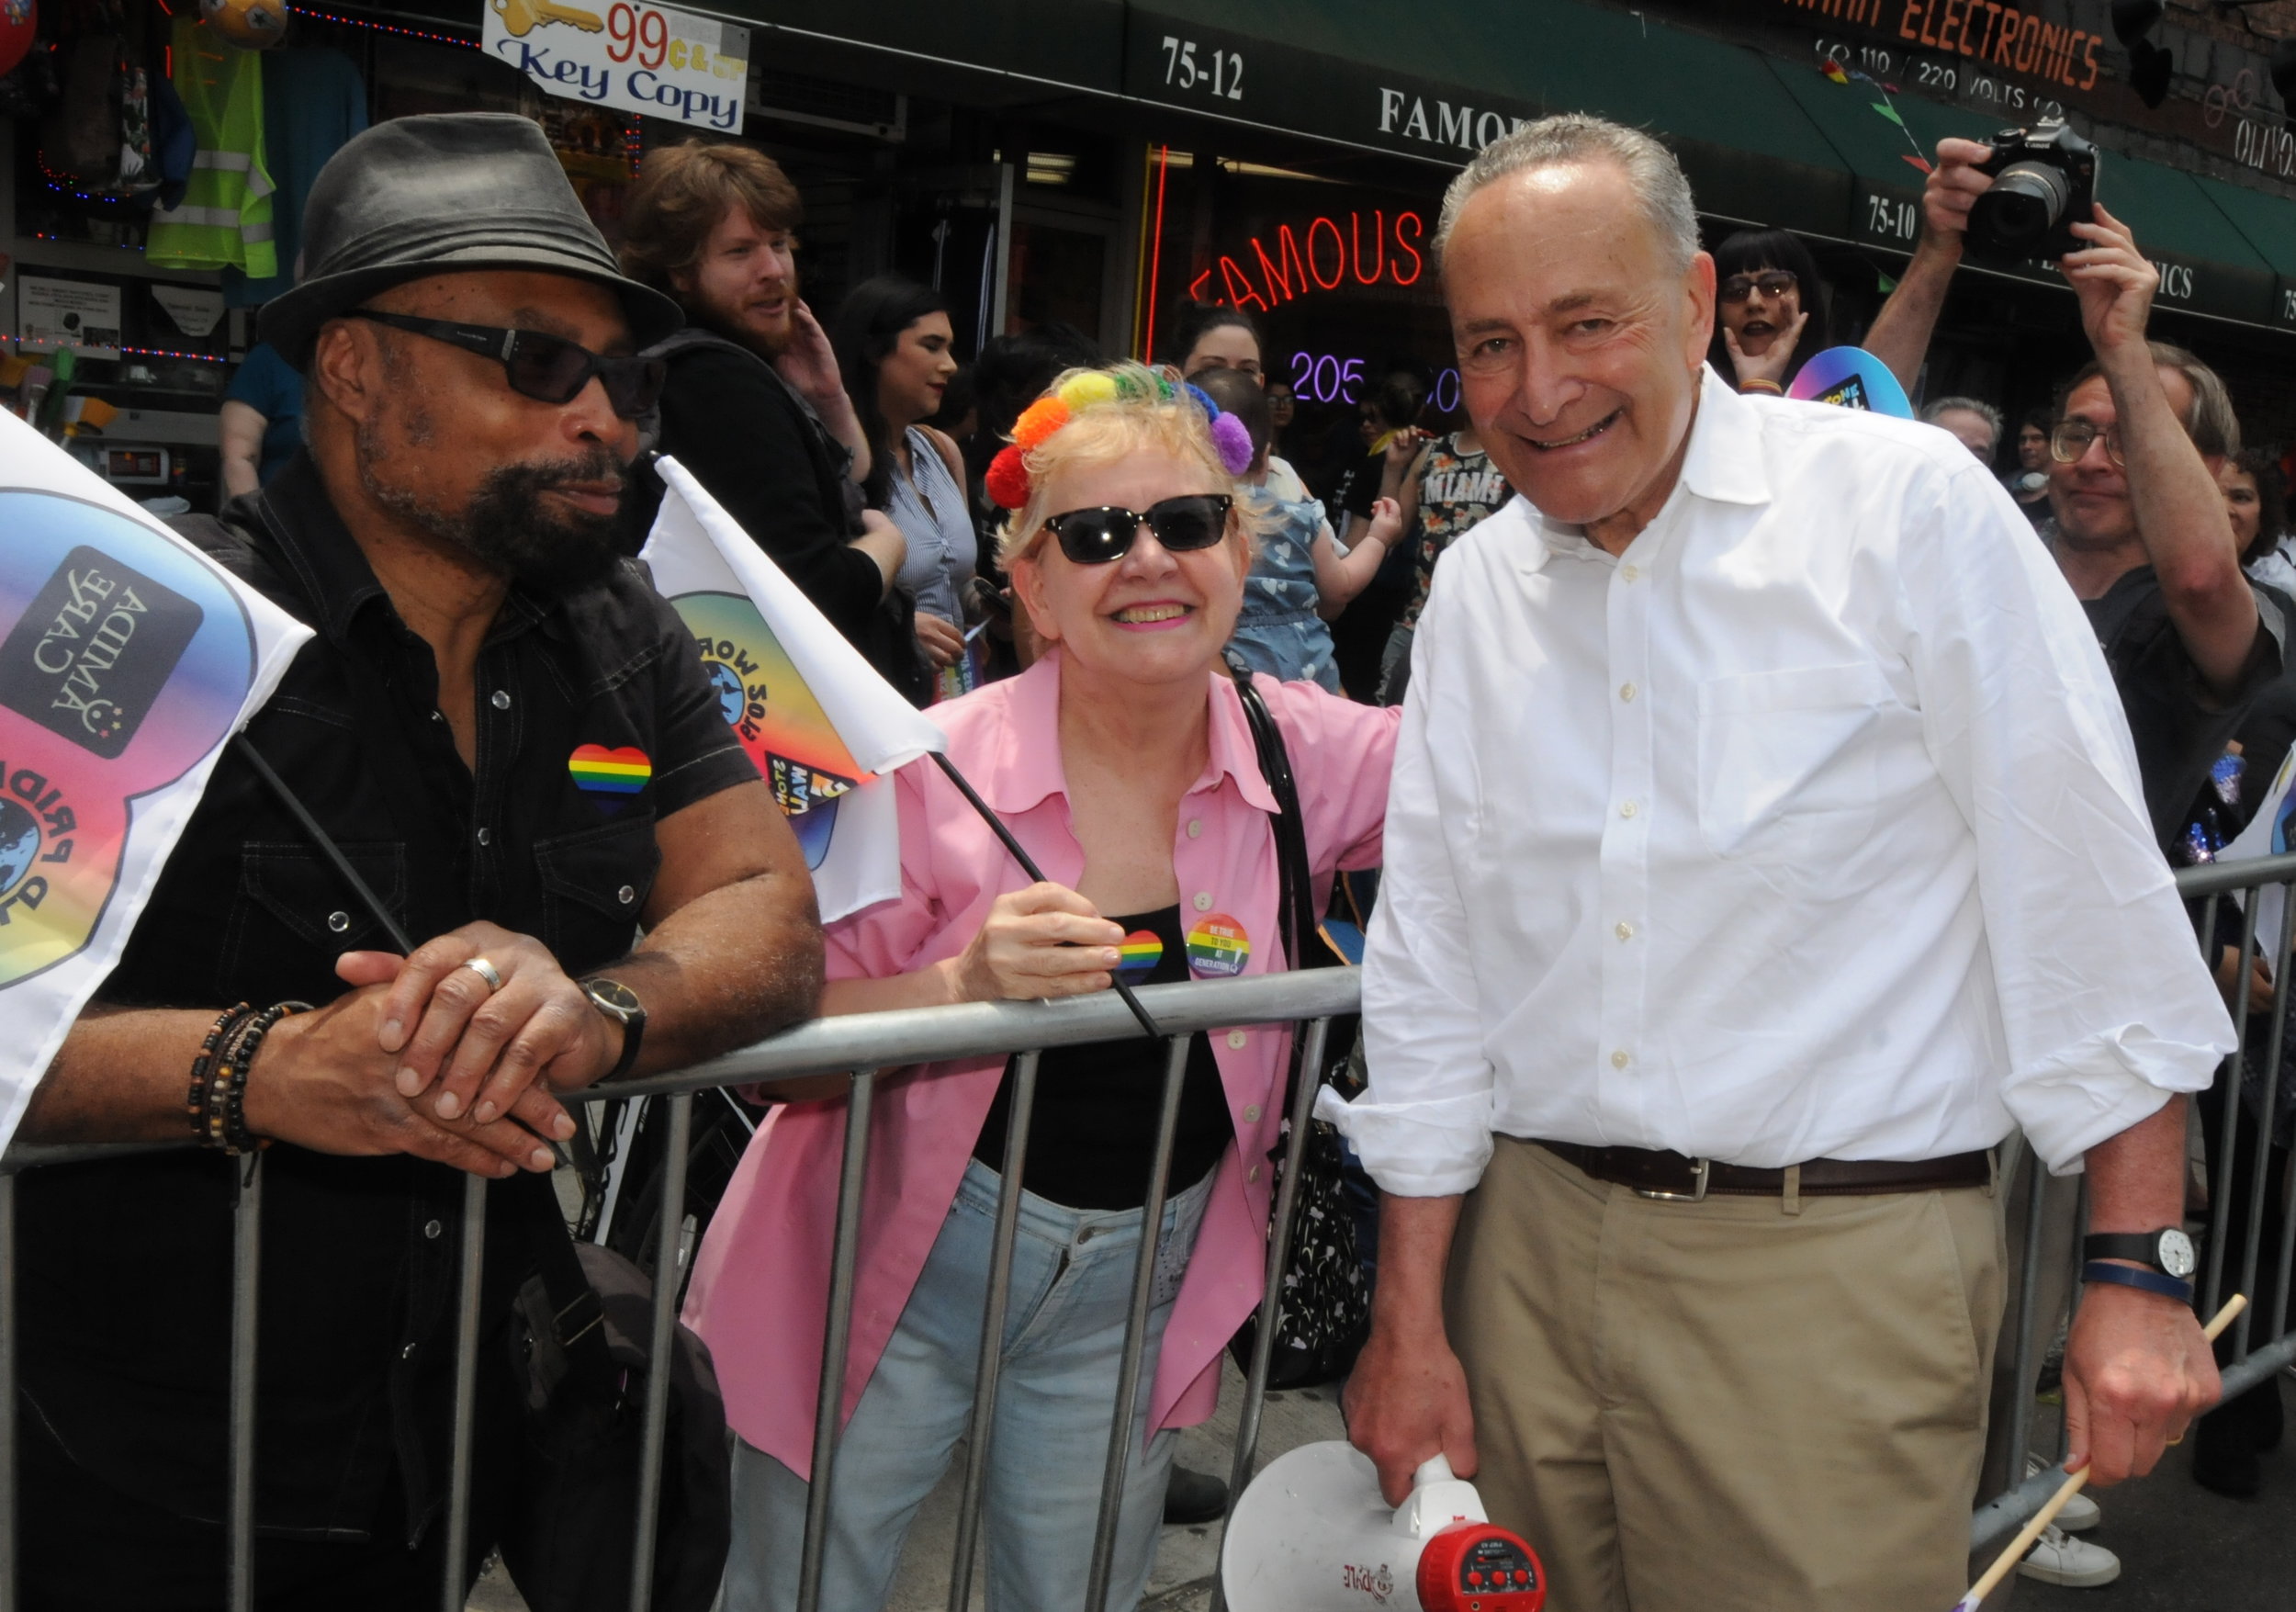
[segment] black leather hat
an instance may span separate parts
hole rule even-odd
[[[411,116],[377,124],[347,142],[322,168],[308,195],[294,287],[263,307],[258,333],[298,370],[307,366],[320,326],[389,286],[441,273],[485,269],[538,270],[564,274],[604,286],[619,295],[637,344],[648,345],[686,322],[676,301],[622,275],[602,237],[581,206],[540,126],[512,113]]]

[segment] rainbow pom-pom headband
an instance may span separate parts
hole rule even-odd
[[[1184,392],[1206,415],[1211,439],[1223,468],[1232,476],[1243,476],[1250,468],[1255,455],[1249,434],[1241,420],[1221,411],[1203,390],[1189,384],[1156,376],[1153,397],[1135,377],[1096,370],[1077,374],[1037,400],[1015,422],[1012,442],[996,455],[986,470],[984,485],[992,500],[1001,508],[1016,512],[1027,502],[1030,482],[1024,457],[1087,410],[1114,401],[1172,401]]]

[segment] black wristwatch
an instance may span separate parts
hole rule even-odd
[[[2180,1281],[2189,1282],[2198,1268],[2197,1253],[2189,1237],[2179,1228],[2170,1227],[2150,1232],[2090,1234],[2084,1239],[2082,1252],[2084,1261],[2119,1259],[2147,1266]]]
[[[647,1012],[636,993],[621,982],[609,978],[600,977],[580,981],[582,990],[598,1011],[622,1027],[624,1038],[621,1054],[615,1065],[601,1078],[611,1082],[625,1076],[636,1065],[647,1020]]]

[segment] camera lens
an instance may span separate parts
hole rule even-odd
[[[1992,187],[1973,204],[1969,225],[1971,232],[2013,252],[2025,249],[2043,242],[2064,216],[2070,203],[2071,190],[2065,175],[2054,165],[2031,161],[2013,163],[1998,175]]]

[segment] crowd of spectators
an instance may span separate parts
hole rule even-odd
[[[654,152],[625,208],[618,266],[575,207],[546,253],[455,275],[416,254],[383,280],[327,272],[331,193],[314,191],[311,274],[264,320],[274,387],[246,387],[225,420],[235,504],[197,534],[219,560],[326,632],[251,730],[424,942],[406,960],[324,891],[332,874],[254,772],[226,763],[101,1006],[79,1024],[25,1124],[31,1140],[142,1140],[173,1129],[219,1043],[268,1072],[215,1134],[275,1137],[276,1260],[325,1274],[266,1325],[259,1509],[266,1592],[393,1606],[436,1579],[453,1172],[537,1180],[574,1126],[535,1071],[564,1066],[564,1085],[690,1064],[803,1015],[1064,995],[1187,976],[1217,921],[1276,936],[1277,872],[1221,767],[1253,751],[1259,703],[1289,731],[1314,881],[1378,862],[1399,727],[1445,557],[1483,521],[1536,522],[1500,464],[1523,446],[1433,411],[1425,376],[1395,365],[1318,441],[1245,311],[1189,306],[1155,368],[1117,364],[1064,325],[991,336],[967,362],[940,292],[895,275],[855,284],[824,320],[801,297],[798,190],[754,148],[695,141]],[[2087,617],[2127,723],[2153,841],[2172,864],[2213,860],[2257,811],[2296,735],[2296,688],[2284,658],[2296,587],[2282,460],[2244,439],[2230,392],[2205,362],[2147,333],[2156,275],[2129,231],[2101,207],[2064,264],[2094,356],[2015,426],[1986,398],[1930,398],[1916,457],[2006,530],[2001,576],[2061,578]],[[84,1563],[118,1558],[121,1606],[176,1605],[220,1572],[219,1467],[178,1447],[221,1448],[231,1169],[205,1156],[109,1161],[27,1182],[28,1571],[40,1605],[85,1605]],[[919,706],[944,701],[951,750],[1060,882],[1012,891],[1005,848],[937,772],[902,773],[903,892],[823,938],[793,840],[724,728],[681,628],[628,565],[662,494],[642,446],[677,457],[884,679]],[[1092,1534],[1133,1246],[1163,1052],[1048,1052],[1023,1178],[1031,1245],[989,1486],[991,1598],[1061,1606]],[[876,1320],[855,1349],[826,1573],[834,1604],[882,1604],[902,1537],[963,1435],[1016,1065],[957,1061],[892,1088],[881,1108],[861,1296]],[[735,1448],[729,1607],[794,1605],[827,1262],[786,1231],[834,1213],[839,1116],[801,1101],[752,1150],[701,1254],[693,1314],[719,1348]],[[1171,1464],[1258,1280],[1282,1075],[1273,1036],[1191,1039],[1164,1234],[1177,1260],[1159,1285],[1116,1548],[1119,1600],[1145,1584],[1158,1521],[1218,1516],[1223,1486]],[[1666,383],[1746,444],[1791,437],[1787,389],[1832,336],[1829,298],[1808,247],[1787,231],[1740,231],[1716,247],[1708,363]],[[1919,250],[1865,343],[1917,390],[1986,150],[1947,140],[1928,184]],[[475,388],[445,334],[548,316],[592,365],[557,419],[501,403],[521,380]],[[2065,1314],[2077,1195],[2015,1137],[2000,1155],[2014,1291],[2029,1201],[2043,1216],[2039,1303]],[[347,146],[418,172],[474,160],[534,181],[536,138],[453,118],[402,120]],[[514,1458],[519,1387],[503,1370],[523,1247],[498,1225],[476,1460],[491,1475]],[[2222,1494],[2254,1494],[2280,1421],[2271,1381],[2199,1420],[2194,1475]],[[2257,1163],[2220,1135],[2223,1104],[2289,1087],[2262,1167],[2287,1190],[2291,1069],[2227,1066],[2201,1110],[2213,1201],[2245,1203]],[[564,771],[603,736],[652,758],[648,808],[602,827]],[[2045,1534],[2024,1571],[2069,1585],[2117,1575],[2090,1504]],[[1033,403],[1075,390],[1070,423],[1033,440],[1018,503],[992,488],[992,464]],[[2001,1352],[1982,1494],[2011,1485],[2043,1455],[2009,1443],[2017,1384]],[[338,175],[335,221],[423,205],[356,160]],[[2216,939],[2226,998],[2268,1013],[2281,984]],[[159,927],[228,914],[223,957],[190,956]],[[485,1037],[531,1039],[522,1079],[488,1076]],[[406,829],[375,768],[445,810]],[[155,1302],[198,1337],[176,1348],[136,1323]],[[503,515],[505,467],[541,513]],[[482,1507],[471,1537],[490,1543],[509,1523]]]

